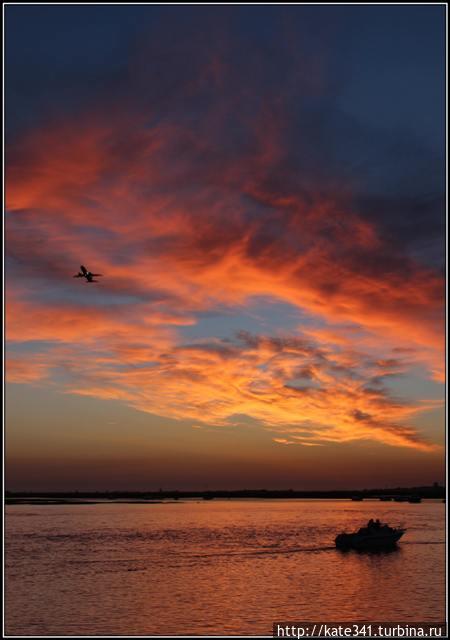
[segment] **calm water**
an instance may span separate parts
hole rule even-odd
[[[48,635],[271,634],[272,620],[442,622],[445,618],[445,527],[445,505],[440,502],[425,502],[421,504],[337,501],[214,501],[149,505],[111,504],[56,506],[9,506],[6,510],[6,632],[10,635]],[[394,524],[402,523],[408,528],[398,551],[382,554],[341,553],[332,546],[336,533],[362,525],[372,516]]]

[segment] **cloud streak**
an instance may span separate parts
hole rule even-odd
[[[120,399],[138,409],[181,419],[223,425],[244,413],[280,435],[275,442],[311,445],[364,439],[427,450],[434,446],[407,423],[411,417],[436,405],[426,400],[404,403],[392,396],[386,384],[389,375],[405,376],[411,366],[420,363],[435,379],[443,376],[443,278],[437,270],[422,263],[386,233],[373,214],[358,208],[360,183],[336,172],[325,147],[320,163],[301,135],[305,125],[294,117],[291,104],[297,74],[285,68],[285,90],[265,92],[262,104],[259,91],[268,78],[250,74],[262,60],[246,61],[238,74],[221,43],[205,65],[197,52],[185,80],[171,85],[170,78],[181,78],[174,60],[164,83],[145,73],[145,49],[135,54],[134,61],[141,61],[127,77],[131,98],[117,101],[111,109],[99,99],[69,120],[63,116],[15,140],[8,151],[6,247],[7,251],[7,339],[14,345],[37,341],[51,341],[45,356],[12,355],[7,376],[14,382],[44,380],[72,393]],[[225,308],[239,317],[260,298],[287,303],[309,321],[293,334],[284,329],[282,317],[276,335],[241,333],[223,338],[213,335],[188,342],[184,328],[195,326],[203,313]],[[80,261],[105,274],[101,284],[88,290],[70,279]],[[322,81],[313,86],[305,80],[298,110],[307,122],[311,103],[324,91]]]

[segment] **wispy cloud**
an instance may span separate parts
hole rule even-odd
[[[200,423],[228,424],[235,414],[247,414],[281,435],[276,443],[312,445],[365,439],[426,450],[433,447],[407,423],[411,417],[436,405],[424,399],[405,403],[391,395],[387,376],[406,376],[411,366],[420,362],[431,377],[443,376],[443,278],[437,270],[420,263],[358,207],[354,181],[322,165],[313,154],[297,152],[288,135],[293,130],[301,150],[301,128],[291,109],[295,73],[280,94],[266,91],[262,105],[257,101],[261,78],[250,73],[258,61],[246,62],[240,74],[232,73],[221,43],[207,65],[196,59],[195,71],[178,86],[149,85],[142,61],[127,80],[135,90],[145,85],[141,106],[134,99],[117,101],[111,109],[100,101],[73,117],[42,126],[16,142],[8,152],[6,237],[8,266],[7,339],[14,344],[37,340],[52,342],[43,356],[11,355],[8,372],[10,381],[25,382],[44,380],[72,393],[119,399],[141,410]],[[286,302],[310,319],[295,335],[287,333],[280,318],[278,335],[258,335],[242,332],[224,339],[213,335],[188,342],[183,329],[196,324],[200,314],[225,306],[239,316],[257,297]],[[101,284],[88,288],[70,276],[81,262],[105,274]],[[304,83],[305,95],[317,98],[322,88]]]

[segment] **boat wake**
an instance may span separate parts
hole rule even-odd
[[[317,547],[298,547],[278,548],[241,551],[214,552],[203,554],[189,554],[190,557],[201,558],[225,557],[236,556],[247,557],[256,556],[279,555],[288,555],[294,553],[318,553],[335,550],[335,546],[319,546]]]

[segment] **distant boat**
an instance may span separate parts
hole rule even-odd
[[[408,497],[408,502],[411,503],[420,503],[422,500],[423,499],[419,496],[412,496]]]
[[[408,496],[396,496],[395,498],[394,496],[394,501],[397,502],[404,502],[408,501]]]
[[[352,496],[351,499],[353,501],[363,501],[363,497],[361,496]]]
[[[392,501],[392,498],[389,496],[380,496],[379,500],[382,501]]]
[[[379,550],[395,548],[398,541],[404,534],[407,529],[397,528],[393,528],[385,524],[371,520],[366,527],[361,527],[357,532],[351,533],[341,533],[335,539],[336,548],[343,550],[348,550],[352,549],[359,550]]]

